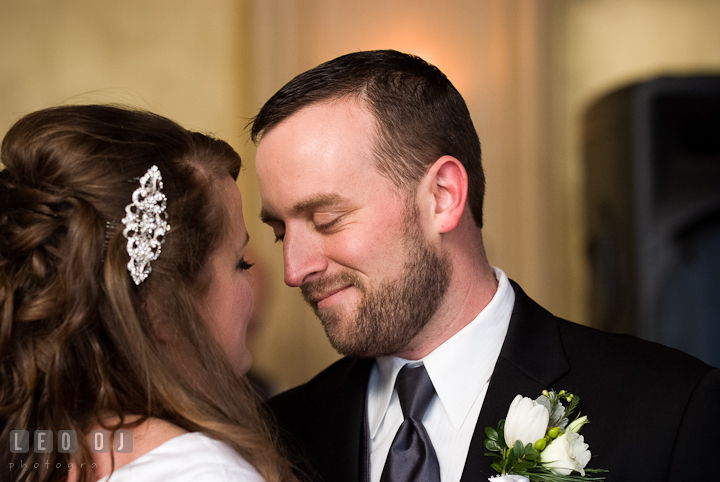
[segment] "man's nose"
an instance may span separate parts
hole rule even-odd
[[[327,260],[323,254],[322,241],[316,233],[287,230],[284,236],[283,243],[284,269],[284,280],[286,284],[291,287],[298,287],[317,278],[327,267]]]

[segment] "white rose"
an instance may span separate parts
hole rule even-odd
[[[588,449],[589,445],[584,443],[584,437],[569,430],[562,435],[550,443],[540,454],[540,463],[545,467],[549,469],[556,474],[561,475],[568,475],[573,471],[578,471],[583,477],[585,474],[584,468],[591,458],[591,453]]]
[[[530,398],[517,395],[511,404],[507,415],[504,427],[504,436],[507,446],[512,448],[518,439],[523,445],[532,444],[545,436],[549,420],[549,413],[546,407],[539,404]]]

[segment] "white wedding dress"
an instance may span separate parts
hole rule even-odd
[[[166,481],[179,482],[228,482],[232,481],[251,482],[260,482],[264,480],[249,463],[226,444],[211,438],[200,432],[191,432],[173,438],[122,467],[116,469],[112,475],[101,478],[98,482],[162,482]]]

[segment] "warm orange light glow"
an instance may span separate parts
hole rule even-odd
[[[451,42],[428,34],[426,30],[416,25],[408,25],[403,28],[396,27],[388,33],[381,33],[374,39],[367,41],[368,49],[393,49],[419,56],[429,63],[439,67],[461,93],[465,95],[470,94],[471,85],[468,79],[468,70],[464,68],[463,61],[453,48]],[[464,62],[473,61],[466,58]]]

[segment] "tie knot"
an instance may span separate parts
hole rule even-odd
[[[399,372],[396,382],[396,388],[404,418],[410,418],[421,421],[427,408],[436,392],[424,365],[412,367],[406,364]]]

